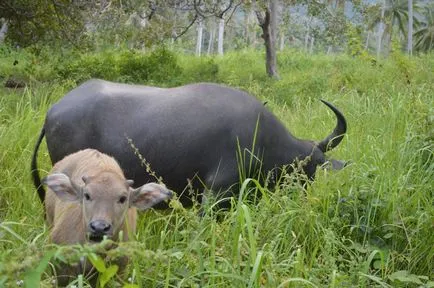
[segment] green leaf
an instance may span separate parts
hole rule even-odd
[[[170,255],[171,257],[175,257],[177,260],[181,260],[184,256],[184,253],[179,251],[177,252],[175,252]]]
[[[260,286],[259,281],[261,274],[261,268],[263,252],[262,251],[258,251],[256,259],[252,270],[248,287],[255,287]]]
[[[24,281],[25,287],[32,288],[36,287],[40,287],[41,276],[42,274],[45,270],[52,256],[54,255],[55,251],[50,251],[45,254],[45,255],[40,262],[38,266],[34,269],[29,271],[25,274]]]
[[[378,270],[382,268],[382,264],[381,260],[374,260],[373,265],[374,269],[377,269]]]
[[[99,287],[105,287],[105,286],[111,278],[113,278],[116,274],[118,270],[118,266],[116,265],[111,265],[100,275],[99,282]]]
[[[122,287],[125,288],[139,288],[139,286],[135,284],[126,284]]]
[[[423,284],[421,280],[419,279],[417,275],[413,274],[411,274],[406,270],[403,270],[395,272],[388,276],[388,278],[392,281],[408,282],[417,284],[421,285]]]
[[[101,257],[94,253],[91,253],[88,257],[89,260],[95,268],[96,268],[98,272],[102,273],[106,271],[106,269],[104,261]]]

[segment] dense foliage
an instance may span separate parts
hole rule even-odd
[[[371,1],[351,0],[332,0],[322,1],[300,0],[259,0],[255,1],[227,0],[216,1],[206,0],[172,0],[168,1],[148,0],[95,0],[91,1],[77,0],[59,0],[55,1],[35,0],[3,0],[0,4],[0,28],[6,23],[8,28],[4,37],[8,43],[25,47],[38,43],[50,43],[63,46],[73,46],[80,49],[97,48],[110,43],[116,46],[126,42],[129,48],[142,48],[165,42],[176,42],[177,46],[192,52],[200,53],[201,46],[208,46],[207,53],[215,53],[218,39],[219,21],[224,18],[224,51],[236,50],[248,47],[255,48],[262,46],[261,32],[256,15],[271,2],[278,4],[277,23],[278,45],[314,51],[329,52],[337,52],[345,50],[349,40],[346,34],[348,26],[356,26],[360,32],[358,36],[366,50],[380,52],[388,55],[392,38],[404,45],[408,39],[409,17],[413,17],[413,25],[410,32],[414,37],[412,46],[417,51],[425,52],[433,49],[433,16],[434,6],[431,0],[377,0]],[[408,3],[412,3],[413,14],[409,16]],[[0,44],[3,39],[0,32]],[[201,27],[200,32],[196,30]]]
[[[433,159],[434,83],[434,56],[430,55],[408,58],[395,49],[389,59],[377,62],[362,53],[355,53],[353,57],[342,55],[309,55],[294,51],[283,51],[278,56],[281,80],[270,80],[263,70],[264,58],[261,52],[245,50],[220,57],[192,57],[163,48],[147,52],[121,49],[79,54],[69,50],[52,50],[48,48],[18,50],[3,46],[0,50],[0,82],[4,84],[12,79],[26,83],[26,88],[12,89],[0,88],[0,286],[13,287],[18,284],[34,288],[42,274],[41,287],[50,287],[53,279],[51,264],[57,261],[74,262],[82,256],[90,258],[102,273],[99,285],[134,287],[433,287],[434,240],[432,234],[434,216],[433,195],[434,163]],[[265,101],[267,105],[295,135],[301,138],[320,139],[334,126],[334,117],[317,99],[327,99],[341,109],[347,118],[350,129],[342,144],[330,154],[353,163],[339,172],[320,171],[315,182],[304,191],[290,175],[284,175],[276,188],[271,191],[252,182],[241,189],[244,196],[256,188],[264,194],[257,205],[241,200],[217,220],[208,210],[204,218],[197,217],[198,207],[186,210],[173,200],[171,211],[151,211],[141,214],[136,242],[120,244],[109,256],[129,255],[132,261],[123,275],[117,275],[115,266],[95,256],[97,251],[105,254],[103,247],[58,247],[48,243],[48,228],[44,223],[43,210],[30,179],[30,161],[36,139],[49,106],[79,83],[92,77],[161,86],[173,86],[192,82],[213,81],[244,89]],[[39,160],[42,171],[49,171],[50,165],[45,144],[41,149]],[[86,282],[79,277],[74,285],[86,287]]]

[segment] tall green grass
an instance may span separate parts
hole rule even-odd
[[[349,127],[348,134],[337,148],[328,154],[332,157],[351,161],[351,165],[337,172],[319,170],[315,182],[303,192],[291,175],[284,175],[276,188],[270,191],[247,178],[241,188],[242,195],[231,210],[216,219],[210,209],[202,218],[198,217],[198,207],[186,210],[175,200],[170,211],[151,211],[141,214],[136,242],[122,243],[117,249],[107,252],[109,256],[128,255],[132,259],[124,274],[109,279],[109,286],[134,284],[140,287],[433,287],[434,238],[432,234],[434,219],[433,186],[434,57],[430,55],[410,58],[395,53],[390,60],[373,63],[343,55],[307,55],[292,51],[279,54],[280,81],[269,80],[264,73],[263,53],[244,51],[213,58],[174,55],[178,72],[169,78],[147,78],[137,82],[167,86],[203,81],[213,81],[245,89],[266,102],[266,106],[276,114],[293,134],[301,138],[320,140],[333,129],[335,121],[333,114],[317,100],[321,98],[331,101],[346,115]],[[96,247],[57,247],[48,243],[48,230],[44,223],[43,211],[30,178],[29,167],[34,145],[48,108],[76,84],[75,74],[61,76],[55,60],[41,64],[47,69],[43,78],[38,78],[39,65],[29,74],[33,80],[26,89],[0,91],[0,286],[13,287],[20,279],[29,285],[39,282],[39,274],[45,267],[40,284],[44,287],[52,286],[51,262],[93,255]],[[40,149],[39,164],[42,171],[49,171],[51,164],[44,144]],[[265,194],[256,205],[244,200],[256,189]],[[78,76],[95,77],[85,65]],[[86,287],[86,281],[79,277],[74,285]],[[113,80],[126,80],[125,75],[113,74]],[[17,54],[26,66],[28,55]],[[0,59],[0,66],[10,65]],[[92,59],[99,59],[97,54],[91,54]],[[110,268],[110,262],[103,267]]]

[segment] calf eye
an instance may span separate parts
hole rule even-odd
[[[119,199],[119,203],[123,204],[123,202],[124,204],[127,198],[126,196],[121,196]]]
[[[89,194],[88,193],[84,193],[85,200],[90,201],[91,199]]]

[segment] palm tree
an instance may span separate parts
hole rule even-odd
[[[399,31],[400,35],[405,35],[407,30],[408,16],[408,0],[384,0],[383,5],[378,9],[376,14],[372,17],[370,25],[371,29],[372,29],[378,25],[384,25],[384,30],[381,36],[387,40],[387,47],[390,47],[390,43],[392,39],[395,26],[397,26]],[[420,9],[419,1],[415,0],[412,1],[413,11],[413,16],[412,18],[415,24],[417,24],[417,18],[414,16]]]
[[[425,7],[424,19],[422,21],[421,27],[413,34],[416,39],[415,44],[415,49],[421,51],[425,52],[429,50],[434,49],[434,5],[430,5],[432,6]]]
[[[412,55],[413,45],[413,4],[413,0],[408,0],[408,20],[407,47],[407,51],[409,55]]]
[[[390,34],[390,38],[392,38],[393,30],[395,23],[398,24],[399,32],[405,34],[406,29],[405,29],[408,18],[408,4],[407,0],[388,0],[386,2],[385,17],[389,19],[390,25],[386,24],[388,31]]]

